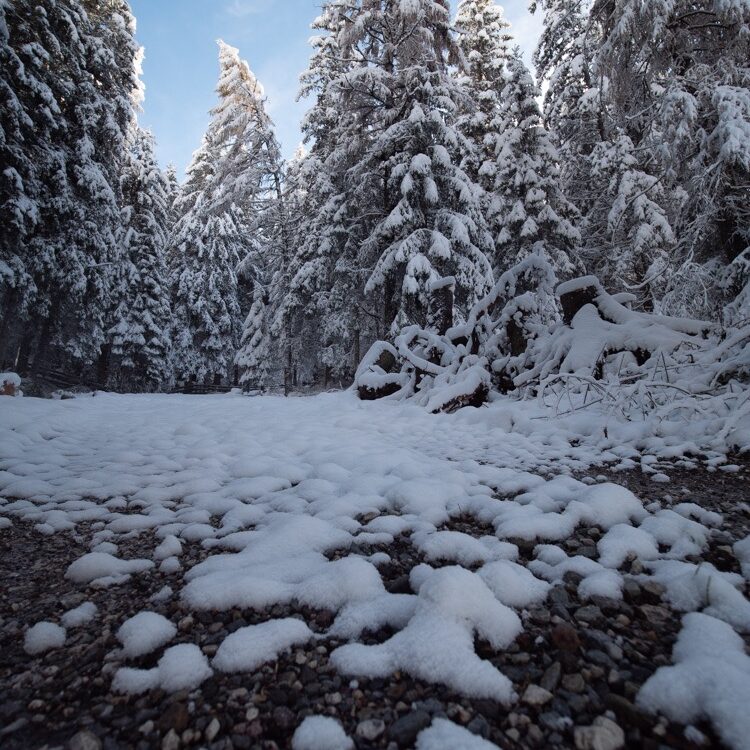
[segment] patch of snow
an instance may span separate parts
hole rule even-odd
[[[49,650],[62,647],[66,639],[66,632],[65,628],[53,623],[46,621],[42,621],[37,623],[27,630],[24,639],[24,650],[29,654],[33,656],[43,653]]]
[[[292,738],[292,750],[354,750],[354,742],[345,733],[340,723],[331,717],[321,716],[311,716],[305,718],[297,728]]]
[[[105,552],[89,552],[78,558],[68,567],[65,576],[72,581],[85,584],[90,583],[99,579],[120,577],[144,571],[154,566],[153,561],[142,559],[123,560]]]
[[[673,649],[673,666],[659,668],[642,687],[636,701],[645,711],[662,713],[672,720],[685,725],[708,718],[718,735],[732,750],[745,750],[750,732],[750,712],[746,709],[750,704],[750,659],[745,652],[744,641],[726,623],[705,614],[691,613],[683,617],[683,626]]]
[[[415,746],[415,750],[498,750],[498,746],[474,734],[468,730],[444,718],[435,718],[429,728],[420,731]]]
[[[551,587],[550,583],[536,577],[526,568],[516,563],[506,560],[501,560],[484,565],[477,573],[500,602],[507,606],[520,609],[541,604],[546,598]]]
[[[608,530],[597,543],[600,564],[606,567],[618,569],[631,555],[643,561],[653,560],[659,557],[658,546],[654,537],[642,528],[635,528],[626,524],[617,524]]]
[[[79,627],[88,623],[96,616],[98,609],[96,605],[92,602],[85,602],[77,607],[67,611],[62,615],[61,620],[62,624],[67,628],[72,628]]]
[[[733,551],[737,559],[740,563],[743,576],[748,580],[750,580],[750,535],[745,537],[745,538],[734,543],[733,547]]]
[[[331,654],[331,662],[344,674],[384,678],[399,669],[431,683],[443,684],[466,695],[479,698],[491,698],[507,705],[515,698],[512,683],[487,661],[478,657],[474,650],[474,634],[479,635],[497,649],[508,647],[522,630],[521,622],[514,612],[500,603],[479,576],[459,567],[448,566],[434,571],[420,586],[415,613],[404,628],[384,643],[376,645],[348,644],[340,647]]]
[[[315,636],[303,621],[293,618],[273,620],[241,628],[227,636],[220,645],[212,662],[214,667],[224,672],[252,671],[264,663],[277,658],[279,654],[294,646],[307,642]]]
[[[140,694],[159,687],[169,693],[184,690],[194,690],[213,674],[206,657],[198,646],[191,644],[179,644],[166,650],[155,667],[148,670],[121,667],[115,674],[112,686],[114,692],[129,694]]]
[[[180,541],[176,536],[169,533],[155,549],[153,555],[155,560],[164,560],[171,557],[181,556],[182,552],[182,545]]]
[[[173,639],[177,632],[176,625],[160,614],[149,611],[142,611],[123,622],[116,634],[123,647],[122,652],[127,657],[138,657],[150,653]]]
[[[673,560],[660,560],[646,564],[652,570],[654,579],[666,587],[665,598],[675,609],[688,612],[702,610],[707,614],[725,621],[741,632],[750,633],[750,603],[738,589],[744,585],[743,577],[734,573],[719,571],[710,563],[695,564]]]

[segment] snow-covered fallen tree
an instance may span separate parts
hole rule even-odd
[[[362,399],[413,399],[431,411],[452,411],[465,405],[480,405],[496,393],[513,393],[520,397],[537,396],[556,407],[557,412],[574,410],[599,403],[629,417],[640,411],[665,407],[686,397],[696,400],[730,393],[736,400],[750,374],[750,328],[725,330],[705,321],[666,316],[632,309],[633,295],[608,293],[594,276],[585,276],[557,285],[554,273],[544,258],[532,254],[502,276],[488,295],[473,307],[464,323],[442,330],[408,326],[391,342],[376,342],[363,358],[353,384]],[[441,317],[452,321],[452,314]]]

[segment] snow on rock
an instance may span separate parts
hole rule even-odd
[[[711,563],[704,562],[699,565],[675,560],[658,560],[647,564],[655,580],[666,587],[665,598],[675,609],[688,612],[702,610],[707,614],[725,621],[741,632],[750,633],[750,603],[738,589],[745,583],[741,575],[717,570]]]
[[[581,599],[585,601],[595,596],[599,596],[614,599],[622,599],[622,589],[624,582],[622,576],[612,570],[600,570],[587,576],[579,583],[578,590],[578,594]]]
[[[184,690],[193,690],[214,674],[205,656],[197,645],[182,643],[167,649],[160,659],[156,667],[147,670],[122,667],[116,672],[113,680],[112,689],[116,692],[128,694],[140,694],[159,687],[169,693]]]
[[[12,526],[12,521],[8,518],[4,517],[0,517],[0,530],[4,529],[9,528]]]
[[[417,602],[417,597],[409,594],[397,594],[383,593],[377,597],[363,602],[352,602],[344,606],[338,614],[328,633],[330,636],[349,639],[357,639],[363,632],[368,631],[374,632],[385,626],[389,626],[399,629],[407,625],[416,610]]]
[[[735,750],[745,750],[750,732],[750,712],[746,709],[750,704],[750,658],[746,654],[743,640],[728,624],[706,614],[690,613],[683,618],[683,626],[673,649],[673,666],[661,667],[642,687],[637,697],[638,704],[647,711],[662,713],[674,721],[687,724],[709,718],[717,733],[727,745]]]
[[[500,602],[507,606],[520,609],[541,604],[546,598],[551,585],[547,582],[536,577],[526,568],[513,562],[505,560],[501,560],[484,565],[477,573]]]
[[[155,560],[162,561],[171,557],[176,557],[182,555],[182,545],[180,541],[176,536],[169,533],[155,549],[153,555]]]
[[[150,653],[173,639],[177,632],[176,626],[169,620],[160,614],[149,611],[142,611],[123,622],[116,634],[123,647],[122,652],[125,657],[138,657]]]
[[[464,694],[478,698],[491,698],[506,704],[514,699],[512,683],[487,661],[478,657],[474,650],[474,634],[481,636],[497,649],[508,647],[523,628],[517,615],[499,602],[479,576],[459,567],[449,566],[434,571],[420,586],[415,613],[406,626],[384,643],[376,645],[348,644],[338,648],[331,655],[332,664],[345,674],[384,678],[396,671],[401,670],[432,683],[443,684]]]
[[[702,524],[692,520],[670,509],[664,509],[646,517],[641,523],[639,528],[651,535],[658,544],[671,547],[668,556],[674,558],[682,558],[688,555],[699,555],[706,547],[708,543],[709,530]]]
[[[569,477],[557,477],[542,485],[516,497],[514,501],[504,501],[494,521],[498,536],[505,538],[542,539],[553,541],[567,539],[579,524],[596,525],[606,530],[615,525],[642,520],[647,514],[638,498],[626,488],[610,483],[606,483],[590,486]]]
[[[164,559],[159,566],[159,571],[166,574],[172,574],[178,572],[182,567],[178,557],[169,557]]]
[[[733,550],[736,557],[740,563],[743,575],[748,580],[750,580],[750,534],[743,539],[736,542],[733,546]]]
[[[610,568],[618,568],[632,555],[643,561],[652,560],[659,557],[658,545],[654,537],[642,528],[636,528],[626,524],[616,524],[609,529],[597,543],[600,564]]]
[[[462,532],[445,530],[431,533],[427,532],[418,532],[412,536],[412,542],[423,554],[428,561],[446,560],[459,563],[465,567],[498,559],[516,559],[518,555],[518,549],[516,545],[499,541],[496,537],[486,536],[476,538]]]
[[[621,590],[624,582],[621,575],[615,571],[606,568],[600,563],[589,558],[579,555],[568,557],[562,549],[554,545],[538,545],[535,549],[536,559],[529,563],[528,568],[535,574],[553,583],[559,583],[563,581],[566,573],[573,572],[583,577],[579,584],[578,591],[582,599],[586,600],[594,596],[604,596],[609,598],[618,599],[622,598]]]
[[[98,611],[97,606],[92,602],[85,602],[80,605],[64,613],[61,618],[62,624],[67,628],[74,628],[87,624],[94,619]]]
[[[19,375],[13,372],[4,372],[0,374],[0,395],[11,396],[22,396],[23,394],[20,389],[21,383],[21,379]]]
[[[436,718],[428,728],[421,731],[417,738],[415,750],[497,750],[498,746],[460,726],[447,719]]]
[[[311,716],[305,718],[297,728],[292,738],[292,750],[354,750],[354,742],[347,736],[340,723],[332,718],[324,716]]]
[[[123,560],[105,552],[89,552],[74,561],[68,568],[65,575],[69,579],[77,583],[87,584],[102,579],[122,579],[130,574],[145,571],[154,566],[153,561],[142,559]]]
[[[66,639],[66,632],[65,628],[51,622],[43,621],[37,623],[26,631],[24,642],[24,650],[30,655],[34,656],[45,652],[49,650],[62,647]]]
[[[220,645],[213,660],[213,666],[224,672],[252,671],[264,663],[277,658],[279,654],[314,637],[313,633],[303,621],[293,618],[283,618],[241,628],[226,637]]]

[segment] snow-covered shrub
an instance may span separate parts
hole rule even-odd
[[[667,417],[702,410],[710,397],[712,413],[728,418],[731,411],[750,409],[737,394],[750,373],[750,326],[725,330],[703,321],[632,310],[633,294],[609,294],[594,275],[578,278],[556,286],[555,274],[543,255],[532,254],[504,274],[489,293],[472,308],[466,322],[448,329],[444,334],[412,325],[403,329],[392,344],[377,341],[362,361],[354,381],[361,398],[411,398],[434,413],[484,403],[493,392],[538,397],[558,414],[598,404],[628,419],[659,410]]]
[[[543,334],[560,317],[554,296],[555,276],[550,264],[542,254],[531,254],[501,276],[490,292],[471,309],[466,322],[452,327],[443,334],[414,325],[404,328],[392,344],[377,341],[361,362],[355,377],[355,385],[362,399],[413,397],[430,411],[449,411],[468,405],[478,406],[485,401],[492,390],[505,391],[513,389],[513,375],[524,368],[528,342]]]

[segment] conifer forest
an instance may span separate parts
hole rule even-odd
[[[532,40],[495,0],[210,0],[0,0],[0,747],[10,750],[181,750],[512,750],[516,748],[748,750],[750,738],[750,0],[508,0],[540,29]],[[265,90],[258,50],[216,40],[214,102],[188,166],[162,163],[161,140],[145,126],[144,51],[134,13],[190,25],[190,45],[218,6],[233,8],[233,24],[258,24],[296,4],[310,9],[308,63],[299,73],[297,99],[305,109],[295,152],[275,83]]]

